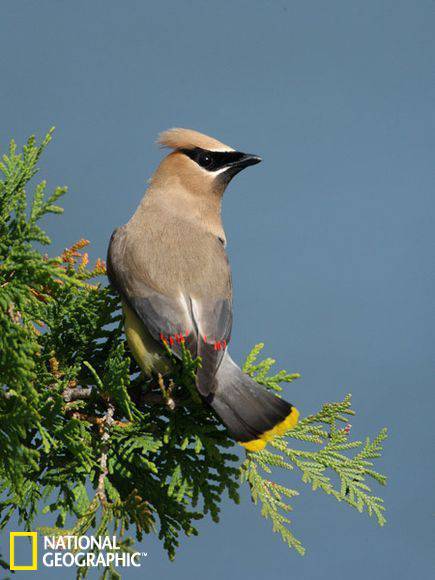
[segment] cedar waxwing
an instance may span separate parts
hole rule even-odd
[[[127,224],[115,230],[110,241],[107,264],[109,279],[122,298],[126,335],[130,348],[140,367],[148,375],[170,372],[162,341],[168,345],[176,356],[180,356],[182,340],[194,357],[201,356],[201,366],[197,371],[196,386],[204,401],[210,405],[235,439],[250,451],[261,450],[274,435],[280,435],[297,423],[299,413],[295,407],[260,386],[234,363],[228,352],[232,323],[232,289],[230,268],[225,250],[226,239],[221,220],[221,203],[223,194],[230,180],[244,168],[262,161],[258,156],[242,153],[212,138],[192,130],[176,128],[159,134],[158,144],[173,149],[160,163],[138,208]]]

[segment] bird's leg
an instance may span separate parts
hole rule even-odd
[[[175,385],[172,379],[169,379],[169,386],[167,387],[165,386],[162,374],[160,372],[158,375],[158,384],[161,391],[164,400],[169,409],[172,411],[175,409],[175,402],[171,395]]]

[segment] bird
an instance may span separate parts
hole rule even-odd
[[[126,337],[131,351],[143,372],[149,377],[170,373],[170,362],[165,349],[169,348],[176,357],[182,357],[182,342],[194,358],[200,357],[201,363],[196,372],[195,384],[203,402],[211,407],[233,439],[250,452],[260,451],[277,435],[282,435],[297,424],[299,413],[296,407],[267,390],[242,371],[229,355],[233,316],[231,271],[226,251],[227,241],[221,218],[221,206],[223,195],[229,183],[240,171],[261,161],[259,156],[241,152],[213,138],[192,129],[172,128],[159,134],[157,144],[170,150],[149,181],[145,194],[131,219],[112,233],[108,249],[107,266],[109,281],[121,297]]]

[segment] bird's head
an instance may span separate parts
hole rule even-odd
[[[215,139],[190,129],[174,128],[160,134],[157,142],[163,147],[174,149],[161,163],[153,178],[152,183],[158,180],[159,184],[167,187],[177,185],[183,189],[200,196],[211,194],[215,196],[221,196],[229,183],[234,176],[246,167],[259,163],[262,159],[258,156],[237,151]]]

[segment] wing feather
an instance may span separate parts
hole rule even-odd
[[[215,376],[231,336],[232,316],[231,292],[228,296],[209,296],[209,281],[204,282],[204,292],[196,292],[196,297],[181,292],[177,295],[169,295],[157,290],[159,284],[153,284],[147,275],[146,258],[141,265],[140,275],[132,265],[138,261],[130,259],[127,238],[127,232],[125,226],[113,232],[109,246],[107,264],[107,269],[110,282],[134,311],[156,342],[165,339],[176,356],[181,354],[180,339],[182,335],[186,345],[193,357],[200,356],[202,360],[201,366],[197,374],[197,388],[204,397],[210,395],[215,390]],[[225,263],[222,264],[222,275],[228,275],[229,279],[228,286],[231,287],[229,267],[224,253]],[[220,252],[221,244],[218,241]]]

